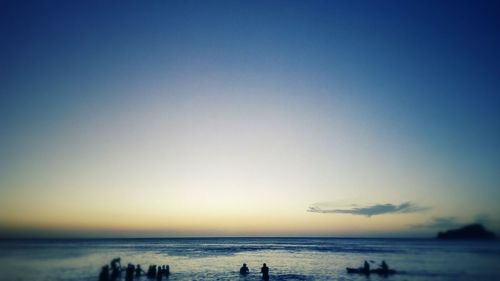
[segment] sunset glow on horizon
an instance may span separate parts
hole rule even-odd
[[[153,2],[139,8],[131,2],[115,7],[100,2],[73,4],[55,2],[29,5],[3,4],[0,15],[4,40],[0,60],[0,236],[139,237],[226,236],[371,236],[432,237],[437,231],[479,221],[496,231],[500,230],[500,173],[500,90],[498,15],[487,4],[451,3],[381,2],[360,7],[349,2],[292,1],[285,6],[263,2],[223,1],[217,5],[187,1]]]

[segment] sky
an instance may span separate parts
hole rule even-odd
[[[0,14],[0,236],[137,237],[244,236],[424,237],[469,223],[480,222],[495,231],[500,231],[500,32],[499,1],[1,1]]]

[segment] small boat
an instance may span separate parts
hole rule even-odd
[[[376,269],[370,270],[370,274],[371,273],[382,275],[391,275],[396,273],[396,270],[390,269],[385,270],[380,268],[378,269]]]
[[[396,273],[396,270],[390,269],[385,270],[383,269],[373,269],[369,271],[367,271],[362,268],[352,268],[346,267],[347,273],[354,274],[362,274],[367,275],[372,274],[387,275],[391,275]]]
[[[369,271],[365,271],[364,269],[360,267],[361,268],[351,268],[347,267],[346,269],[348,273],[363,274],[367,275],[371,273]]]

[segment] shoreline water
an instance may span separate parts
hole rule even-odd
[[[170,264],[172,274],[168,280],[231,280],[240,279],[238,270],[242,263],[247,263],[251,273],[243,280],[260,280],[260,275],[256,273],[265,261],[270,268],[271,280],[365,280],[365,276],[354,276],[346,273],[345,267],[359,267],[365,259],[373,266],[385,259],[392,268],[403,273],[388,277],[392,280],[420,281],[425,280],[500,280],[500,274],[493,270],[500,265],[500,243],[477,241],[439,241],[435,239],[381,238],[308,238],[304,237],[268,238],[245,237],[217,238],[210,237],[200,238],[185,237],[181,238],[136,238],[32,239],[0,240],[0,262],[5,280],[33,281],[64,280],[72,281],[87,280],[98,280],[99,269],[113,258],[121,256],[123,265],[129,263],[140,264],[146,268],[151,264]],[[382,280],[383,277],[371,276],[370,280]]]

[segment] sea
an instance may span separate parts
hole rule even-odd
[[[55,281],[59,280],[76,281],[97,281],[102,266],[109,263],[113,258],[120,257],[122,266],[140,264],[145,271],[149,265],[169,265],[171,273],[168,280],[235,280],[240,281],[261,280],[260,268],[265,262],[270,270],[270,280],[338,280],[349,281],[404,280],[413,281],[428,280],[432,281],[445,280],[500,280],[500,243],[496,241],[442,241],[434,239],[295,238],[168,238],[156,239],[74,239],[0,240],[0,280],[19,281]],[[398,273],[386,277],[373,274],[369,276],[347,273],[346,267],[360,267],[366,259],[372,268],[377,268],[383,260]],[[244,277],[239,275],[239,269],[244,262],[250,268],[250,274]],[[145,276],[133,280],[147,280]]]

